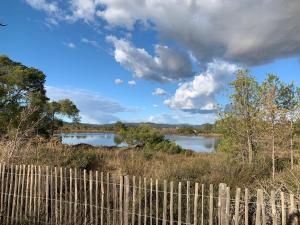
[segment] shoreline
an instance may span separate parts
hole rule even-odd
[[[211,133],[193,134],[185,134],[175,133],[169,132],[171,133],[165,132],[161,132],[165,135],[172,136],[172,135],[177,136],[195,137],[220,137],[223,135],[215,133]],[[57,135],[57,134],[66,133],[93,133],[110,133],[114,134],[114,131],[107,131],[89,130],[59,130],[61,131],[57,131],[53,132]]]

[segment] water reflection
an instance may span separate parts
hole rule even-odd
[[[64,133],[60,136],[62,136],[62,140],[64,144],[71,144],[71,145],[83,143],[88,144],[95,146],[116,146],[114,141],[114,133]],[[166,138],[174,141],[183,148],[192,150],[198,152],[210,152],[214,151],[218,142],[218,138],[214,137],[192,136],[167,135]],[[126,147],[125,142],[117,146],[122,147]]]

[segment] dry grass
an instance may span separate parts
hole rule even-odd
[[[19,164],[30,164],[60,166],[73,167],[96,170],[114,173],[156,178],[162,180],[179,181],[188,180],[208,184],[218,184],[223,182],[234,188],[235,186],[244,187],[251,187],[270,176],[271,165],[268,159],[261,159],[251,166],[242,162],[238,159],[230,159],[228,155],[222,153],[204,154],[188,152],[183,154],[152,153],[141,151],[134,149],[98,148],[85,145],[71,146],[58,144],[54,145],[48,143],[31,144],[23,145],[26,151],[21,151],[10,159],[10,163]]]

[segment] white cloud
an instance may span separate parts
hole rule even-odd
[[[135,86],[136,85],[136,81],[132,80],[128,81],[128,84],[131,86]]]
[[[267,63],[279,58],[291,57],[300,55],[300,37],[299,33],[300,27],[300,0],[233,0],[229,1],[219,0],[121,0],[71,0],[66,2],[59,0],[25,0],[30,5],[36,9],[45,11],[50,15],[63,20],[93,22],[97,23],[99,18],[102,26],[103,19],[110,26],[120,26],[132,30],[136,24],[144,24],[146,28],[152,28],[158,31],[162,40],[170,41],[184,47],[194,57],[204,65],[216,58],[236,63],[241,63],[249,66]],[[146,63],[137,62],[141,67],[123,61],[126,67],[143,78],[153,79],[153,67],[145,66],[150,64],[155,67],[154,71],[158,72],[154,58],[142,49],[131,49],[137,56],[147,60]],[[169,76],[159,72],[164,75],[169,80]]]
[[[124,81],[118,78],[119,79],[115,79],[115,84],[118,85],[125,83],[124,82]]]
[[[205,123],[214,123],[216,119],[216,115],[214,114],[193,114],[186,112],[175,110],[173,112],[160,114],[154,115],[149,116],[147,120],[149,122],[155,123],[170,124],[184,124],[199,125]]]
[[[300,27],[300,0],[233,0],[229,1],[219,0],[163,0],[99,0],[99,2],[105,6],[98,13],[99,16],[108,22],[111,26],[122,26],[131,29],[135,23],[139,22],[146,23],[151,22],[156,30],[158,30],[163,39],[171,40],[179,43],[185,46],[200,62],[205,63],[212,61],[215,58],[220,58],[227,61],[240,62],[249,66],[269,62],[275,59],[293,56],[299,56],[300,52],[300,37],[299,33]]]
[[[152,93],[154,95],[159,96],[163,96],[167,95],[167,93],[164,89],[160,88],[156,88]]]
[[[181,52],[179,52],[166,46],[156,45],[155,48],[155,56],[151,56],[145,49],[141,48],[137,48],[133,46],[130,42],[124,39],[118,39],[113,36],[108,36],[106,40],[113,44],[115,48],[114,53],[115,60],[127,69],[133,73],[135,77],[140,78],[162,82],[168,82],[177,81],[183,78],[190,77],[193,75],[191,62],[190,61],[189,56]]]
[[[100,44],[96,41],[95,40],[91,40],[86,38],[82,38],[81,41],[81,42],[92,46],[96,48],[101,48]]]
[[[40,10],[42,10],[48,13],[49,14],[53,14],[58,13],[59,9],[57,3],[55,1],[39,0],[26,0],[27,3],[33,8]]]
[[[82,122],[91,123],[109,123],[114,122],[119,120],[117,114],[123,112],[129,112],[134,110],[123,106],[116,102],[112,100],[106,98],[96,93],[93,93],[85,90],[71,89],[65,89],[49,86],[46,87],[47,92],[47,96],[52,100],[58,100],[67,98],[71,100],[76,104],[80,111],[80,115],[82,118]]]
[[[69,20],[71,20],[75,21],[79,19],[82,19],[87,22],[93,21],[96,14],[96,9],[100,1],[94,0],[70,0],[70,6],[72,14],[69,16],[68,17]]]
[[[216,99],[217,95],[221,93],[232,79],[234,74],[239,68],[237,65],[228,63],[223,61],[215,60],[211,63],[208,63],[206,71],[194,77],[192,81],[182,83],[178,88],[173,96],[169,99],[165,100],[166,105],[173,109],[178,109],[189,112],[194,113],[202,113],[202,114],[215,112],[217,109],[217,103]]]
[[[64,42],[63,44],[68,47],[72,49],[76,48],[76,45],[72,42]]]
[[[159,106],[157,104],[153,104],[154,109],[155,108],[158,108]]]

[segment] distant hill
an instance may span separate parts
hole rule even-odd
[[[149,125],[150,126],[164,133],[165,134],[171,134],[190,135],[205,134],[209,135],[212,134],[212,135],[216,134],[215,129],[215,125],[213,124],[206,123],[201,125],[179,124],[172,124],[150,123],[124,123],[126,126],[131,127],[137,126],[143,124]],[[68,123],[64,123],[64,125],[61,131],[68,132],[114,132],[114,125],[116,124],[92,124],[82,123],[78,124]]]
[[[130,126],[137,126],[142,124],[146,124],[151,126],[155,128],[185,128],[183,127],[190,128],[194,128],[199,129],[203,128],[207,126],[213,126],[214,124],[207,123],[199,125],[183,124],[167,124],[157,123],[143,122],[141,123],[124,123],[125,125]],[[108,127],[114,126],[114,122],[113,124],[94,124],[84,123],[80,123],[80,125],[87,127],[95,128]],[[72,123],[65,122],[65,125],[72,125]]]

